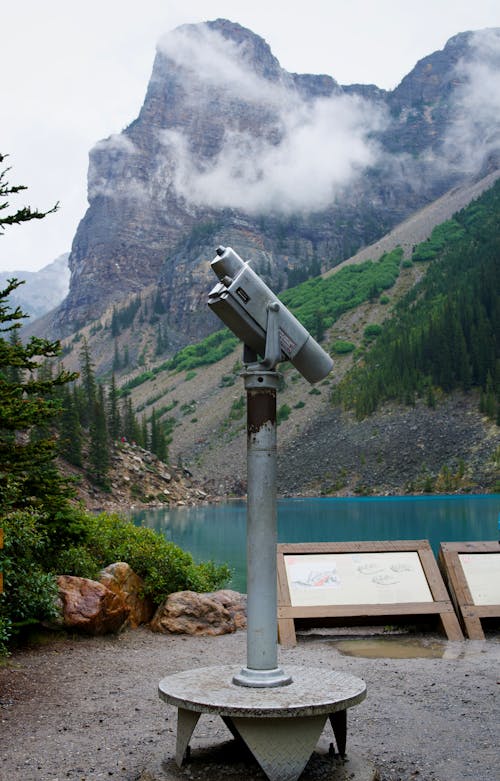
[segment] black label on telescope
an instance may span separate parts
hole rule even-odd
[[[238,287],[236,291],[236,293],[242,300],[246,305],[250,299],[250,297],[243,288],[239,287]]]

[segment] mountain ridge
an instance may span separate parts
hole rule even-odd
[[[19,307],[33,320],[37,319],[50,312],[64,299],[68,292],[70,276],[68,266],[69,253],[64,253],[38,271],[17,270],[0,272],[0,285],[5,285],[9,279],[15,278],[26,283],[11,294],[11,300],[14,305]]]
[[[204,291],[209,282],[203,259],[216,243],[231,243],[252,259],[257,270],[268,269],[267,281],[278,291],[286,287],[289,274],[318,263],[323,271],[385,234],[388,229],[465,178],[453,148],[446,164],[436,156],[456,121],[458,96],[465,85],[453,79],[458,62],[471,63],[480,48],[474,33],[459,33],[443,49],[421,60],[395,90],[374,92],[370,85],[342,87],[330,76],[284,72],[265,41],[250,31],[225,19],[207,23],[182,27],[160,40],[144,103],[136,119],[122,133],[97,143],[89,155],[89,207],[75,235],[70,260],[72,273],[69,297],[47,321],[51,337],[74,333],[81,324],[101,315],[106,308],[151,285],[158,285],[175,345],[188,342],[217,327],[204,308]],[[344,181],[336,181],[332,163],[331,180],[320,181],[322,198],[335,183],[336,196],[325,209],[303,211],[299,198],[305,182],[320,179],[330,151],[314,163],[313,174],[286,188],[286,149],[305,133],[311,160],[331,121],[327,112],[336,110],[336,122],[359,144],[360,153],[345,162]],[[268,210],[271,168],[281,165],[275,191],[283,201]],[[492,150],[485,146],[482,166],[497,166]],[[222,163],[232,164],[238,178],[230,178]],[[389,115],[382,117],[376,107],[385,103]],[[352,174],[360,164],[364,177]],[[234,207],[224,192],[234,193]],[[500,30],[488,31],[500,39]],[[211,205],[207,191],[216,197]],[[341,132],[337,143],[346,141]],[[259,213],[258,193],[263,203]]]

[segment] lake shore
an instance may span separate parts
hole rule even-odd
[[[95,638],[54,636],[46,644],[16,651],[0,669],[1,781],[93,781],[108,777],[124,781],[176,781],[199,778],[209,781],[257,781],[265,778],[257,766],[233,757],[227,765],[230,735],[220,719],[203,715],[192,739],[192,761],[180,770],[175,764],[176,709],[158,700],[157,682],[167,674],[208,666],[244,664],[246,659],[246,632],[218,637],[195,637],[155,634],[145,627],[117,635]],[[280,651],[280,664],[339,670],[364,678],[369,692],[365,701],[349,711],[347,752],[364,758],[378,769],[381,781],[492,781],[498,770],[497,744],[500,643],[499,633],[489,635],[486,641],[449,642],[435,634],[415,635],[412,640],[431,653],[436,649],[441,658],[359,658],[341,654],[331,636],[319,634],[302,636],[295,648]],[[319,747],[302,776],[303,781],[331,779],[332,761],[327,754],[332,732],[325,728]]]

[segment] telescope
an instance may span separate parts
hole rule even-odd
[[[217,248],[211,267],[219,281],[209,293],[208,305],[214,312],[244,344],[263,359],[260,364],[264,369],[273,370],[279,362],[290,361],[308,382],[313,384],[326,377],[333,367],[332,359],[254,271],[231,247],[221,247]]]

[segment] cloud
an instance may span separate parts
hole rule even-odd
[[[161,37],[157,45],[157,50],[183,71],[183,79],[195,81],[198,86],[196,90],[197,96],[208,86],[214,86],[237,97],[244,95],[245,101],[254,101],[264,103],[278,104],[284,97],[280,85],[262,77],[255,68],[255,62],[249,38],[238,43],[223,36],[220,32],[205,25],[183,25]],[[281,71],[282,77],[289,77],[285,71]]]
[[[339,94],[312,100],[303,99],[294,87],[292,78],[277,65],[273,72],[274,82],[256,72],[248,41],[239,45],[208,27],[182,28],[163,38],[158,48],[183,70],[183,87],[186,72],[190,73],[189,83],[194,85],[197,101],[206,88],[214,87],[227,93],[225,131],[218,148],[212,156],[200,157],[184,131],[174,129],[160,130],[160,138],[169,159],[174,160],[173,183],[177,192],[189,203],[220,208],[228,207],[254,213],[270,210],[282,213],[319,210],[329,205],[337,193],[377,160],[380,153],[373,134],[382,128],[385,119],[380,109],[360,98]],[[258,103],[266,113],[266,123],[255,113],[253,122],[241,116],[241,101]],[[185,101],[194,103],[193,96],[188,95]]]
[[[162,140],[177,161],[174,177],[175,188],[186,200],[201,205],[210,205],[217,208],[229,207],[256,214],[269,209],[282,213],[319,210],[332,202],[336,193],[376,160],[378,152],[376,144],[368,138],[374,127],[374,114],[367,116],[366,106],[362,102],[347,97],[316,101],[311,107],[303,105],[281,113],[281,140],[277,144],[246,131],[226,130],[220,151],[213,160],[197,160],[190,152],[186,138],[177,131],[163,131]]]
[[[88,196],[89,202],[99,196],[110,198],[117,198],[150,201],[151,195],[145,183],[134,177],[131,161],[138,151],[132,141],[125,134],[114,134],[96,143],[90,153],[90,162],[88,174]],[[111,178],[109,173],[110,168],[114,170]]]
[[[455,92],[453,105],[454,119],[447,133],[443,148],[445,161],[454,168],[471,175],[479,172],[490,154],[500,149],[500,29],[488,29],[472,33],[470,41],[470,56],[459,61],[456,67],[456,78],[460,83]]]

